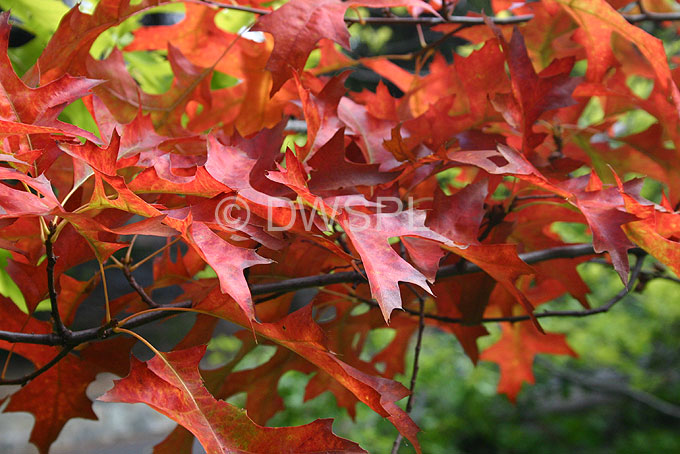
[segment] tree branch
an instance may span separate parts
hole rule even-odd
[[[133,275],[128,262],[124,261],[121,269],[125,277],[130,285],[140,297],[144,303],[146,303],[149,307],[154,308],[160,307],[160,305],[153,300],[146,292],[142,286],[137,282]]]
[[[341,283],[358,283],[365,282],[365,278],[359,273],[353,271],[289,279],[279,282],[250,285],[252,296],[273,293],[289,293],[300,289],[318,287]],[[594,254],[592,244],[575,244],[521,254],[520,258],[529,264],[560,258],[572,258]],[[0,331],[0,339],[13,343],[24,343],[54,346],[65,343],[56,333],[40,334]],[[67,340],[68,345],[77,345],[87,342],[104,339],[113,335],[114,322],[108,325],[72,332]],[[437,279],[483,271],[478,266],[468,262],[461,262],[457,264],[441,267],[437,275]],[[544,312],[536,314],[536,318],[555,316],[572,317],[581,317],[608,311],[618,300],[606,304],[600,308],[583,311]],[[177,314],[159,311],[141,315],[119,327],[127,329],[138,327]],[[530,316],[488,318],[479,322],[516,321],[528,320]],[[465,320],[438,316],[434,314],[425,314],[425,318],[430,318],[451,323],[467,323]],[[622,291],[619,299],[623,298],[639,274],[641,264],[637,264],[627,288]],[[160,307],[191,307],[192,301],[183,301],[178,303],[165,305]]]
[[[29,374],[19,378],[15,379],[4,379],[0,380],[0,385],[9,385],[18,384],[23,386],[27,383],[45,372],[58,363],[62,359],[72,351],[77,345],[69,345],[63,347],[60,351],[54,358],[44,365],[33,372]]]
[[[278,282],[250,285],[252,296],[284,291],[288,292],[303,289],[342,283],[358,283],[365,282],[365,278],[360,273],[352,271],[288,279]],[[572,258],[595,254],[592,244],[575,244],[521,254],[518,256],[524,261],[529,264],[560,258]],[[453,276],[482,272],[481,268],[472,263],[466,261],[441,267],[435,278],[440,279]]]
[[[66,344],[71,335],[71,331],[65,326],[60,316],[58,304],[57,294],[54,282],[54,270],[56,262],[56,258],[53,251],[53,237],[56,232],[56,226],[52,224],[48,228],[48,233],[45,239],[46,256],[47,264],[46,268],[48,289],[51,308],[51,315],[54,333],[58,336],[62,344]]]
[[[676,418],[680,418],[680,406],[674,404],[661,399],[650,393],[614,382],[608,383],[594,380],[565,369],[558,369],[546,361],[536,358],[536,363],[547,370],[552,374],[564,378],[573,383],[596,391],[614,394],[621,394],[647,406],[663,414]]]
[[[414,25],[418,24],[422,25],[457,24],[468,26],[484,25],[486,18],[479,16],[458,16],[436,17],[429,16],[419,17],[389,16],[391,17],[377,17],[345,18],[345,22],[352,24],[357,23],[365,24]],[[621,14],[630,23],[637,23],[645,21],[661,22],[666,21],[675,21],[680,20],[680,13],[675,12],[665,13],[655,13],[645,11],[639,14]],[[228,9],[252,13],[256,15],[262,15],[271,14],[271,10],[247,7],[238,5],[225,4],[218,1],[206,0],[202,2],[224,9]],[[500,25],[509,25],[523,23],[527,22],[533,19],[535,15],[523,15],[504,17],[499,17],[493,16],[487,18],[494,23]]]

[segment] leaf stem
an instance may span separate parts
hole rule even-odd
[[[64,325],[59,312],[58,301],[58,297],[55,286],[54,279],[54,270],[56,263],[56,257],[53,251],[53,237],[57,229],[55,224],[51,223],[48,228],[48,232],[45,241],[46,254],[47,264],[46,268],[48,289],[51,309],[51,317],[55,334],[62,340],[64,344],[70,339],[72,332]]]
[[[131,266],[130,265],[130,270],[131,272],[135,270],[140,266],[158,254],[162,252],[173,245],[174,244],[181,240],[181,237],[177,237],[177,238],[173,240],[154,252],[149,255],[143,259]]]
[[[100,269],[100,273],[102,278],[102,283],[104,292],[105,302],[105,319],[107,323],[111,323],[111,318],[110,305],[106,277],[104,268],[103,263],[99,260],[97,260]]]
[[[413,293],[415,294],[419,302],[419,322],[416,343],[414,349],[414,359],[412,372],[409,389],[410,391],[405,410],[408,415],[412,411],[414,395],[419,368],[419,359],[421,351],[422,341],[425,326],[424,319],[425,311],[424,313],[425,302],[424,298],[414,289],[412,285],[407,284],[407,288]],[[392,448],[391,454],[397,454],[401,445],[403,438],[402,434],[398,433]]]

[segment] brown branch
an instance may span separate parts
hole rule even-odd
[[[364,278],[359,272],[342,272],[290,279],[278,282],[250,285],[252,296],[281,292],[289,293],[305,288],[319,287],[341,283],[360,283],[365,282]],[[595,254],[591,244],[575,244],[521,254],[518,256],[528,264],[561,258],[572,258]],[[44,334],[22,333],[0,331],[0,339],[13,343],[25,343],[55,346],[63,344],[63,340],[54,333]],[[96,327],[72,332],[68,340],[68,345],[77,345],[87,342],[103,339],[113,335],[112,326]],[[462,262],[458,264],[441,267],[437,275],[437,280],[452,276],[469,274],[482,271],[479,267],[468,262]],[[160,319],[177,314],[159,311],[141,315],[119,327],[129,329],[145,325]],[[536,314],[537,318],[550,316],[581,317],[607,311],[602,308],[585,311],[544,312]],[[520,321],[529,319],[529,315],[506,318],[485,318],[480,322],[511,321]],[[434,314],[426,314],[425,317],[451,323],[467,323],[463,320],[439,316]],[[178,303],[161,306],[162,307],[191,307],[192,301],[183,301]],[[634,270],[631,282],[637,279],[639,272]]]
[[[635,286],[635,283],[640,276],[643,262],[643,257],[639,256],[633,269],[628,283],[624,288],[604,304],[596,308],[577,311],[545,311],[532,314],[536,318],[573,317],[580,318],[608,312],[611,308],[629,294]],[[473,321],[458,317],[448,317],[429,313],[425,313],[424,318],[453,324],[476,325],[485,323],[502,322],[518,322],[531,320],[533,316],[527,315],[501,317],[488,317]],[[378,303],[374,300],[360,297],[352,294],[352,298],[372,306],[379,307]],[[419,316],[420,312],[406,307],[401,310],[410,315],[414,315]]]
[[[283,291],[292,291],[341,283],[360,283],[365,282],[365,277],[358,272],[348,271],[336,273],[288,279],[278,282],[251,285],[250,289],[253,296]],[[536,263],[557,258],[572,258],[595,254],[592,244],[574,244],[520,254],[519,257],[528,264]],[[470,274],[483,271],[476,265],[466,261],[441,267],[437,273],[436,280],[452,276]]]
[[[389,17],[377,17],[345,18],[345,22],[352,24],[356,23],[367,24],[408,25],[428,25],[432,26],[442,24],[459,24],[467,26],[485,25],[485,18],[478,16],[417,17],[391,16]],[[664,13],[645,12],[638,14],[621,14],[630,23],[637,23],[645,21],[661,22],[664,21],[675,21],[680,20],[680,13],[674,12]],[[246,7],[238,5],[225,4],[218,1],[206,0],[202,2],[224,9],[228,9],[247,12],[257,15],[263,15],[270,14],[272,10]],[[487,18],[492,22],[499,25],[510,25],[528,22],[534,18],[533,14],[504,17],[491,16]]]
[[[0,385],[11,385],[18,384],[23,386],[32,380],[45,372],[55,365],[76,347],[76,345],[68,345],[63,347],[60,351],[54,358],[44,365],[38,369],[31,373],[22,377],[15,379],[4,379],[0,380]]]
[[[129,264],[129,262],[125,261],[121,269],[127,280],[130,285],[140,297],[145,304],[146,304],[153,309],[161,306],[153,300],[146,292],[142,286],[138,283],[132,274]]]

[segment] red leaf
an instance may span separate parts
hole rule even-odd
[[[98,140],[95,136],[88,132],[69,124],[60,122],[57,118],[66,105],[88,94],[90,89],[98,85],[101,81],[73,77],[65,75],[60,78],[38,88],[30,88],[15,74],[13,67],[7,54],[10,26],[8,22],[9,12],[5,12],[0,15],[0,87],[2,88],[0,114],[3,125],[10,128],[7,132],[13,135],[22,129],[27,133],[46,133],[60,132],[69,135],[79,135],[94,141]]]
[[[276,323],[253,324],[252,329],[257,333],[296,353],[332,377],[345,388],[383,417],[387,417],[403,435],[412,442],[420,454],[420,448],[417,441],[418,428],[408,415],[395,402],[408,395],[408,390],[398,383],[384,378],[367,374],[343,362],[327,348],[324,333],[311,317],[313,306],[308,305]],[[230,300],[218,291],[213,291],[194,307],[216,314],[242,326],[248,326],[249,322]]]
[[[387,241],[390,237],[412,236],[432,240],[450,246],[453,250],[461,247],[425,226],[425,211],[410,210],[394,213],[385,213],[369,214],[346,210],[338,219],[362,259],[370,285],[372,294],[379,304],[385,320],[389,322],[391,311],[401,307],[401,299],[398,282],[406,282],[414,284],[430,292],[425,276],[397,254]]]
[[[320,40],[324,38],[332,40],[349,50],[349,32],[345,26],[344,15],[348,7],[362,6],[373,7],[418,6],[436,15],[436,11],[429,5],[418,0],[353,0],[349,2],[342,2],[338,0],[291,0],[280,8],[259,18],[253,29],[270,33],[274,36],[274,49],[266,67],[273,75],[272,95],[278,91],[286,80],[292,77],[289,67],[298,72],[303,68],[309,54]]]
[[[13,394],[5,411],[10,412],[30,412],[36,419],[31,435],[30,441],[37,446],[41,454],[47,454],[50,446],[57,437],[66,423],[73,418],[98,419],[92,410],[92,403],[86,394],[87,388],[100,372],[111,372],[123,375],[128,371],[128,355],[135,341],[121,338],[90,346],[83,350],[80,358],[72,354],[68,355],[58,363]],[[28,350],[17,352],[35,360],[38,368],[59,352],[55,347],[31,346],[33,350],[42,350],[35,353]],[[92,358],[99,361],[92,362]]]
[[[219,278],[221,291],[230,295],[239,305],[250,320],[255,320],[255,315],[252,303],[252,299],[248,285],[242,271],[254,265],[271,263],[271,260],[261,257],[253,250],[235,246],[224,240],[214,233],[204,224],[200,222],[193,222],[191,229],[191,239],[196,246],[199,253],[209,265],[213,267]]]
[[[564,334],[540,333],[531,323],[502,323],[502,337],[498,342],[483,352],[479,359],[499,363],[501,375],[497,392],[506,394],[511,401],[515,401],[523,382],[534,383],[532,368],[535,355],[541,353],[576,356],[576,353],[567,345]]]
[[[113,389],[99,399],[111,402],[144,403],[174,420],[193,433],[209,453],[226,453],[230,452],[271,454],[292,452],[301,453],[313,453],[327,451],[342,453],[358,453],[365,452],[356,444],[335,436],[331,430],[331,420],[317,420],[304,426],[277,428],[268,428],[257,425],[237,408],[223,401],[216,400],[205,388],[198,370],[198,364],[205,352],[204,346],[163,354],[164,358],[157,356],[145,363],[132,358],[131,372],[126,378],[116,381]]]

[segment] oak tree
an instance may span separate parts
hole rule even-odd
[[[7,51],[13,17],[31,26],[24,2],[0,17],[0,247],[10,252],[5,270],[24,298],[0,297],[0,348],[8,352],[0,383],[23,385],[9,396],[4,412],[26,411],[36,416],[31,441],[45,454],[70,418],[96,418],[85,390],[100,371],[121,376],[100,401],[145,403],[179,425],[153,452],[189,453],[195,436],[208,453],[260,453],[365,452],[357,443],[334,435],[329,418],[294,427],[266,427],[267,420],[285,407],[276,387],[282,374],[292,370],[313,374],[305,387],[305,400],[328,391],[351,416],[360,402],[391,422],[399,433],[393,453],[405,437],[419,454],[418,423],[409,416],[416,384],[421,340],[427,325],[456,337],[471,361],[495,361],[501,370],[498,390],[514,401],[524,382],[532,383],[535,354],[575,355],[562,333],[545,332],[540,321],[547,317],[582,317],[604,313],[634,289],[640,277],[653,278],[680,272],[680,104],[678,56],[666,54],[661,41],[638,26],[642,22],[674,34],[680,17],[666,1],[545,0],[538,2],[491,1],[495,15],[453,15],[456,1],[384,0],[197,1],[100,0],[91,12],[80,5],[66,11],[32,67],[14,69]],[[420,49],[401,54],[360,56],[352,52],[351,26],[408,26],[422,36]],[[596,259],[615,269],[624,287],[617,296],[591,308],[578,265]],[[214,370],[199,365],[219,319],[240,326],[241,349],[233,360]],[[162,352],[135,329],[189,312],[198,314],[193,326],[171,351]],[[234,371],[234,365],[257,345],[274,345],[276,354],[256,368]],[[368,333],[386,326],[396,331],[392,342],[372,357],[363,354]],[[139,17],[158,10],[183,13],[175,24],[141,27]],[[565,222],[583,225],[592,241],[568,244],[556,227]],[[5,374],[12,355],[30,360],[34,371],[16,378]],[[579,310],[544,310],[540,306],[568,294],[584,307]],[[490,324],[501,324],[500,340],[482,352],[476,343]],[[348,80],[359,72],[375,77],[375,89],[350,90]],[[123,296],[110,297],[110,280],[119,272],[129,284]],[[83,327],[83,306],[100,307],[103,318]],[[142,258],[134,251],[150,236],[163,245]],[[137,360],[129,351],[139,341],[154,352],[149,361]],[[240,392],[247,393],[245,412],[224,400]],[[144,266],[152,270],[153,283],[142,286],[136,277]],[[311,288],[318,290],[301,308],[295,292]],[[415,345],[413,371],[406,371],[405,355]],[[410,373],[408,388],[393,378]],[[466,43],[450,54],[452,38]],[[101,288],[103,298],[87,298]]]

